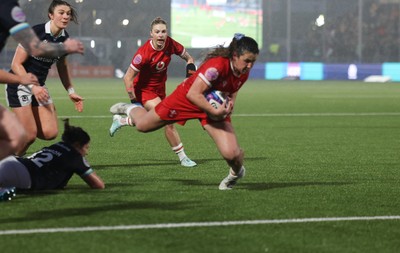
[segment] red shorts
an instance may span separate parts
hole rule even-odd
[[[162,120],[175,122],[181,125],[185,124],[187,120],[194,119],[198,119],[201,123],[202,126],[209,124],[216,121],[214,121],[208,118],[207,114],[191,103],[186,99],[177,99],[175,91],[155,107],[155,111],[159,116]],[[231,123],[230,115],[223,120]]]
[[[146,102],[150,100],[152,100],[158,97],[162,100],[166,97],[165,89],[163,88],[159,88],[148,87],[140,89],[135,90],[136,101],[142,103],[140,104],[145,105]]]

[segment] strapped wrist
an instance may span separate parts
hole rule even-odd
[[[69,95],[76,93],[75,92],[74,88],[72,87],[71,87],[67,89]]]

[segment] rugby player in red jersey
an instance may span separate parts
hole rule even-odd
[[[220,46],[208,53],[203,63],[195,73],[180,84],[172,94],[168,96],[154,108],[148,111],[136,104],[119,104],[118,109],[124,112],[127,116],[120,119],[114,119],[109,132],[114,132],[123,126],[135,126],[139,132],[150,132],[175,122],[183,124],[189,119],[198,119],[209,135],[214,141],[220,153],[230,167],[228,176],[223,179],[219,185],[219,190],[231,190],[238,180],[245,175],[245,169],[243,165],[244,153],[239,145],[230,117],[239,90],[247,80],[251,69],[254,65],[259,53],[258,45],[255,40],[242,34],[236,34],[227,48]],[[225,93],[231,99],[226,99],[222,105],[216,108],[211,105],[205,98],[204,93],[211,89],[218,90]]]

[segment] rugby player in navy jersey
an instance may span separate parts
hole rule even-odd
[[[82,112],[83,108],[83,98],[76,93],[69,74],[66,55],[59,57],[38,57],[29,55],[24,47],[18,45],[11,66],[11,72],[22,75],[28,72],[35,74],[38,78],[40,86],[27,86],[23,85],[7,84],[7,97],[8,103],[12,110],[25,128],[28,140],[24,148],[17,153],[17,155],[23,155],[28,148],[37,138],[45,140],[50,140],[56,138],[58,134],[58,125],[56,109],[45,84],[51,66],[55,63],[57,67],[58,73],[63,86],[68,93],[69,97],[75,105],[77,111]],[[69,36],[65,29],[71,21],[77,22],[77,14],[70,4],[62,0],[53,0],[48,9],[48,15],[50,20],[46,23],[40,24],[33,27],[40,40],[45,41],[49,44],[57,44],[65,42]]]
[[[0,0],[0,52],[5,46],[7,38],[11,36],[27,50],[31,55],[40,56],[61,56],[67,53],[79,53],[83,54],[84,50],[83,44],[79,41],[74,39],[69,39],[62,44],[58,44],[42,43],[26,21],[26,17],[19,5],[17,0]],[[9,111],[0,104],[0,160],[7,156],[15,153],[19,150],[23,148],[26,142],[26,134],[25,130],[14,114]],[[35,85],[39,85],[37,77],[30,73],[24,74],[20,76],[5,71],[0,69],[0,83],[15,83],[27,85],[31,84]]]
[[[7,188],[13,194],[13,188],[31,190],[49,190],[62,189],[66,187],[68,182],[74,174],[78,175],[93,189],[104,189],[105,185],[103,181],[94,171],[90,166],[85,157],[88,153],[90,142],[90,135],[80,127],[70,126],[68,118],[64,122],[64,131],[60,142],[54,144],[48,147],[45,147],[26,158],[10,156],[0,161],[0,200],[7,200],[12,197],[3,192],[1,196],[1,190]]]
[[[62,44],[53,44],[43,43],[38,37],[26,21],[26,17],[19,5],[17,0],[0,0],[0,52],[4,47],[9,36],[11,36],[26,49],[30,55],[51,57],[62,56],[66,54],[77,53],[83,54],[84,50],[83,43],[75,39],[69,39]],[[37,83],[37,79],[30,74],[27,76],[20,77],[4,71],[0,69],[0,83],[5,83],[9,82],[13,83],[32,84]]]

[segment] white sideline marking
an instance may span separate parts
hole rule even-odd
[[[231,116],[236,117],[329,117],[356,116],[400,116],[400,112],[383,112],[379,113],[380,112],[376,113],[273,113],[251,114],[234,114]],[[113,115],[109,115],[87,116],[73,115],[67,116],[69,115],[58,116],[58,118],[107,118],[111,119]]]
[[[340,116],[338,117],[347,116],[400,116],[400,112],[384,112],[380,113],[276,113],[254,114],[234,114],[231,116],[248,117],[325,117]]]
[[[0,235],[32,234],[45,233],[79,232],[98,231],[132,230],[157,229],[182,228],[195,227],[214,227],[225,226],[248,225],[275,224],[302,223],[328,222],[349,221],[393,220],[400,220],[400,216],[361,216],[359,217],[345,217],[309,218],[265,220],[255,220],[233,221],[211,222],[200,222],[178,223],[145,224],[141,225],[131,225],[109,226],[76,227],[54,228],[25,229],[17,230],[0,230]]]

